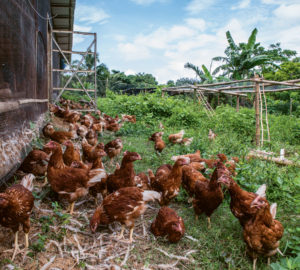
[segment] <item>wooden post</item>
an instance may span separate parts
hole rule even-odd
[[[239,112],[239,105],[240,97],[238,94],[236,102],[236,112]]]
[[[220,104],[220,93],[218,92],[217,99],[217,103],[219,107]]]
[[[292,113],[292,98],[290,96],[290,116]]]
[[[259,101],[259,97],[260,83],[259,82],[255,82],[255,108],[256,126],[256,146],[259,146],[260,144],[260,112],[259,108],[260,106]],[[258,78],[258,76],[256,73],[255,78]]]

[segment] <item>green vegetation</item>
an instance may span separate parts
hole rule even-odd
[[[98,105],[100,110],[112,116],[123,113],[133,114],[137,115],[137,124],[126,123],[116,135],[124,140],[124,149],[141,153],[142,160],[135,163],[136,172],[145,171],[149,168],[156,170],[161,164],[172,163],[170,158],[174,155],[190,153],[200,148],[202,156],[207,158],[221,152],[227,155],[240,157],[241,161],[237,167],[238,175],[234,178],[243,188],[249,191],[255,191],[261,184],[266,183],[268,187],[267,197],[270,202],[278,202],[278,213],[277,217],[283,224],[285,228],[285,233],[280,246],[285,255],[293,257],[299,252],[299,241],[300,237],[299,218],[296,214],[300,209],[299,199],[300,185],[300,175],[299,168],[288,166],[279,166],[273,163],[254,159],[249,161],[244,158],[252,147],[255,133],[255,118],[253,109],[242,108],[238,114],[229,106],[218,107],[214,118],[208,118],[204,110],[199,105],[188,97],[166,97],[162,98],[159,89],[157,93],[135,96],[119,95],[107,91],[107,97],[98,99]],[[198,240],[194,241],[185,238],[176,245],[172,245],[163,240],[147,243],[147,248],[143,255],[138,251],[145,248],[138,242],[134,250],[139,256],[139,260],[145,262],[150,255],[149,264],[154,260],[161,264],[162,254],[156,250],[160,247],[170,253],[180,255],[191,249],[198,250],[193,254],[194,262],[183,262],[188,269],[223,269],[227,267],[234,269],[251,269],[251,260],[244,254],[245,246],[242,239],[242,230],[238,222],[230,212],[228,193],[223,204],[212,216],[212,229],[208,231],[205,217],[200,218],[199,222],[195,222],[193,211],[187,203],[186,193],[182,191],[172,205],[184,219],[188,235]],[[297,160],[300,152],[300,119],[295,117],[270,115],[271,142],[264,149],[278,153],[281,148],[285,148],[289,159]],[[153,132],[157,131],[160,120],[165,127],[163,139],[167,141],[168,134],[184,129],[187,137],[194,137],[193,143],[189,146],[173,145],[168,144],[160,156],[155,155],[152,142],[148,142],[148,138]],[[210,127],[218,136],[214,142],[210,143],[207,135]],[[267,269],[266,259],[260,257],[258,269]],[[106,134],[100,139],[105,142],[111,139],[111,135]],[[280,260],[281,255],[276,255],[271,261]]]

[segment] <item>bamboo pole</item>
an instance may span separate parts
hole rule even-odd
[[[255,109],[256,127],[256,146],[259,146],[260,142],[260,120],[259,103],[259,93],[260,83],[256,81],[255,84]],[[257,78],[258,76],[259,75],[254,76]]]
[[[268,161],[272,161],[278,164],[283,165],[289,165],[293,166],[300,167],[300,163],[297,163],[287,159],[283,158],[283,159],[279,157],[273,157],[268,153],[264,153],[260,151],[251,150],[247,156],[247,159],[254,158],[256,158]]]

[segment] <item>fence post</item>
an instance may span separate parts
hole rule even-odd
[[[241,96],[237,95],[236,106],[236,112],[239,112],[239,105],[240,97]]]
[[[255,108],[256,126],[256,146],[259,146],[260,144],[260,117],[259,102],[259,97],[260,83],[256,81],[255,84]],[[255,78],[259,78],[257,74],[255,77]]]

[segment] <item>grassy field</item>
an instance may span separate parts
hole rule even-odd
[[[142,219],[137,220],[134,236],[135,242],[131,245],[116,241],[115,236],[120,232],[120,225],[114,224],[108,228],[101,227],[94,236],[89,231],[88,222],[95,208],[92,198],[88,198],[76,204],[74,217],[65,214],[66,205],[54,202],[55,198],[49,188],[42,187],[39,183],[36,188],[37,205],[32,218],[31,247],[27,257],[17,256],[16,261],[12,263],[3,251],[10,248],[12,239],[1,247],[0,267],[11,265],[17,269],[40,269],[47,261],[55,256],[52,266],[62,269],[105,269],[112,265],[119,266],[125,269],[252,269],[252,261],[246,256],[241,226],[231,213],[229,206],[230,198],[226,191],[224,201],[211,217],[212,228],[208,230],[206,217],[202,216],[195,222],[194,212],[187,200],[186,192],[182,190],[179,195],[170,205],[183,218],[186,229],[186,236],[178,244],[170,244],[163,238],[155,239],[149,232],[149,227],[159,208],[158,204],[151,204]],[[143,159],[135,162],[135,173],[145,171],[149,168],[155,171],[161,164],[170,163],[173,155],[191,153],[199,149],[203,157],[209,157],[218,153],[224,153],[229,156],[237,156],[241,158],[235,179],[246,191],[255,191],[261,184],[266,183],[268,187],[267,198],[270,202],[277,202],[278,206],[277,218],[284,225],[285,231],[279,247],[286,257],[295,257],[299,251],[299,197],[300,177],[299,168],[288,166],[278,166],[272,163],[258,160],[246,160],[245,156],[253,146],[255,120],[253,110],[243,109],[237,114],[233,108],[227,106],[219,107],[214,118],[208,118],[202,108],[188,98],[161,98],[159,94],[132,96],[121,96],[108,93],[108,97],[97,101],[100,110],[112,116],[123,113],[133,114],[137,115],[137,124],[127,123],[116,134],[105,132],[98,140],[105,143],[117,137],[123,138],[124,150],[137,151]],[[297,160],[300,153],[300,121],[296,118],[270,115],[270,122],[272,141],[264,149],[278,153],[280,148],[285,148],[290,159]],[[194,137],[193,143],[189,146],[175,145],[168,144],[160,156],[155,153],[152,142],[148,141],[148,137],[157,130],[160,121],[165,127],[164,141],[167,141],[168,134],[184,129],[187,137]],[[277,254],[271,259],[273,270],[281,264],[282,269],[298,269],[296,268],[284,268],[285,262],[278,262],[286,259]],[[210,143],[207,136],[209,127],[218,135],[214,142]],[[256,269],[268,269],[265,258],[259,258]],[[9,230],[0,228],[0,239],[2,243],[8,234],[13,237]],[[110,172],[114,169],[105,162],[106,169]],[[124,237],[128,237],[128,229]],[[42,139],[37,144],[42,144]]]

